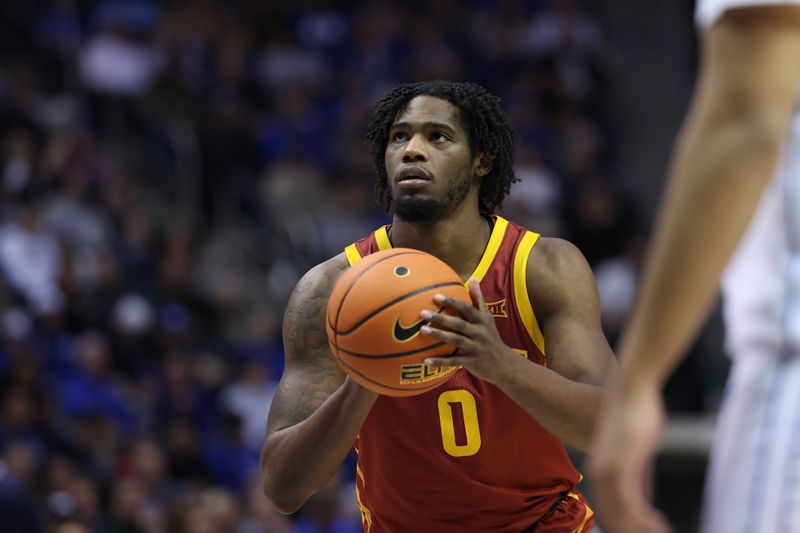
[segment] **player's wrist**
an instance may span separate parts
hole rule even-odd
[[[620,388],[632,392],[642,391],[643,392],[660,391],[669,375],[667,362],[669,358],[652,348],[646,349],[647,344],[639,342],[638,338],[628,337],[622,342],[618,351],[619,371],[618,379]],[[647,357],[639,357],[642,352],[646,352]]]
[[[502,390],[513,385],[520,378],[521,364],[526,363],[526,359],[522,357],[519,353],[508,347],[503,350],[506,352],[504,358],[500,359],[501,363],[497,365],[495,374],[485,381],[489,382]]]
[[[662,386],[662,381],[655,372],[647,368],[627,367],[623,366],[620,370],[617,389],[625,396],[631,396],[648,395],[654,393],[660,393]]]
[[[376,400],[379,394],[366,388],[354,380],[349,376],[347,376],[342,386],[345,393],[351,395],[360,400]]]

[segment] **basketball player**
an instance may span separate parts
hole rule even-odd
[[[620,347],[621,379],[611,398],[596,438],[592,471],[603,523],[614,532],[666,531],[667,524],[645,499],[644,476],[655,449],[663,417],[660,389],[703,321],[714,298],[720,273],[734,254],[722,279],[728,350],[734,359],[712,450],[702,529],[708,532],[757,532],[800,531],[800,115],[790,120],[797,93],[800,64],[800,1],[702,0],[698,4],[698,21],[703,31],[701,73],[691,109],[674,153],[669,186],[647,261],[639,299]],[[777,164],[791,121],[791,132],[782,162]]]
[[[284,317],[286,368],[271,408],[261,462],[264,492],[282,512],[292,512],[330,480],[354,444],[358,453],[357,492],[365,532],[454,532],[589,531],[594,523],[593,512],[574,488],[581,478],[565,453],[564,443],[585,451],[608,382],[615,372],[615,360],[600,328],[598,298],[591,270],[576,248],[563,240],[543,238],[491,213],[508,192],[513,181],[513,133],[500,110],[497,98],[471,83],[431,82],[398,86],[378,104],[368,132],[378,176],[377,192],[393,213],[393,221],[307,273],[294,290]],[[459,347],[454,358],[429,360],[427,364],[464,366],[439,388],[408,399],[378,396],[345,377],[328,349],[324,320],[327,300],[340,274],[365,255],[392,247],[409,247],[429,252],[446,262],[468,283],[473,306],[446,299],[436,303],[459,312],[464,318],[449,318],[429,310],[420,315],[428,324],[421,333]]]

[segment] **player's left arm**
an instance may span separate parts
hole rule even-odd
[[[592,271],[582,254],[574,245],[562,239],[540,238],[530,253],[527,271],[527,285],[530,299],[544,338],[548,368],[536,381],[528,381],[526,375],[512,375],[503,389],[538,420],[548,419],[547,425],[559,429],[555,435],[563,434],[565,442],[582,451],[588,451],[594,427],[611,380],[616,375],[617,361],[602,330],[599,297]],[[531,389],[536,389],[535,398],[531,398]]]
[[[493,318],[486,306],[478,284],[471,281],[469,288],[474,306],[450,298],[438,299],[439,303],[458,311],[464,318],[452,317],[439,313],[423,312],[423,318],[429,319],[433,327],[422,327],[423,333],[458,346],[458,354],[449,358],[430,358],[427,363],[445,366],[461,365],[478,377],[497,386],[523,408],[553,435],[578,450],[587,451],[598,414],[605,397],[607,384],[617,371],[616,360],[600,326],[599,299],[591,270],[580,252],[571,244],[563,240],[542,238],[533,248],[528,262],[527,281],[530,298],[546,342],[548,367],[531,363],[505,344],[500,337]]]

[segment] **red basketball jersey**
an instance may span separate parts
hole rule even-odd
[[[501,390],[460,369],[440,387],[417,396],[405,398],[378,397],[358,436],[357,494],[365,532],[376,533],[523,532],[555,508],[560,499],[575,487],[581,477],[566,454],[563,443],[547,431]],[[528,257],[539,236],[498,216],[492,216],[493,228],[484,254],[474,272],[504,342],[534,364],[547,365],[544,340],[529,300],[525,274]],[[363,256],[391,247],[386,226],[346,248],[346,254],[351,266]],[[587,531],[593,524],[592,510],[587,507],[584,513],[575,513],[574,524],[566,524],[564,531]]]

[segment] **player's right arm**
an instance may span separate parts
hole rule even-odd
[[[782,5],[730,9],[704,34],[702,69],[693,104],[672,156],[669,183],[651,243],[636,304],[618,352],[621,363],[620,381],[609,398],[595,436],[591,469],[598,505],[605,527],[616,532],[663,531],[665,527],[643,494],[644,479],[657,445],[663,411],[660,390],[704,320],[718,290],[718,279],[755,211],[764,189],[773,176],[789,124],[800,76],[800,6]]]
[[[328,347],[325,324],[326,305],[335,283],[348,266],[345,256],[341,254],[309,271],[298,283],[291,296],[284,315],[283,330],[285,369],[270,409],[267,432],[261,453],[261,476],[264,493],[282,513],[292,513],[331,479],[352,447],[357,435],[377,396],[346,377]]]

